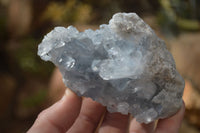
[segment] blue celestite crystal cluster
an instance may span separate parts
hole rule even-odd
[[[164,41],[158,38],[152,29],[135,13],[118,13],[113,16],[108,25],[106,24],[100,25],[99,29],[94,31],[90,29],[80,32],[71,25],[67,28],[61,27],[57,27],[45,36],[38,48],[38,54],[43,60],[53,62],[58,67],[62,74],[65,85],[76,93],[81,96],[89,97],[98,102],[106,106],[109,112],[120,112],[123,114],[131,113],[136,119],[138,121],[142,123],[148,123],[160,118],[166,118],[176,113],[182,105],[182,95],[184,87],[184,81],[177,71],[173,57],[167,49]]]

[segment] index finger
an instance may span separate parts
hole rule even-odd
[[[79,97],[71,91],[72,90],[67,89],[65,96],[58,102],[53,105],[47,109],[41,112],[33,125],[28,132],[29,133],[62,133],[67,131],[72,125],[79,114],[81,106],[81,98]]]

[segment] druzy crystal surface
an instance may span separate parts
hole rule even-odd
[[[76,93],[81,96],[89,97],[98,102],[106,106],[109,112],[120,112],[123,114],[131,113],[136,119],[138,121],[142,123],[148,123],[160,118],[166,118],[176,113],[180,108],[182,104],[182,95],[184,87],[184,81],[177,71],[173,57],[167,49],[164,41],[158,38],[152,29],[135,13],[116,13],[109,22],[109,24],[100,25],[99,29],[94,31],[90,29],[80,32],[71,25],[67,28],[61,27],[57,27],[45,36],[38,48],[38,54],[43,60],[53,62],[58,67],[62,74],[65,85]]]

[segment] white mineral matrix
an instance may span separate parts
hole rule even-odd
[[[38,48],[38,54],[43,60],[53,62],[58,67],[62,74],[65,85],[77,94],[81,96],[89,97],[107,107],[108,112],[120,112],[123,114],[132,114],[138,122],[145,123],[149,123],[160,118],[166,118],[176,113],[182,105],[182,97],[184,86],[184,80],[177,71],[173,57],[167,49],[163,40],[159,39],[152,29],[135,13],[115,13],[109,23],[101,25],[99,29],[94,31],[90,29],[80,32],[71,25],[67,28],[61,27],[57,27],[45,36]]]

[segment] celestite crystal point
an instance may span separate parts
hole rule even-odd
[[[177,112],[182,105],[182,97],[184,86],[184,81],[177,71],[173,57],[167,49],[163,40],[159,39],[151,28],[135,13],[118,13],[113,16],[108,25],[106,24],[100,25],[99,29],[94,31],[90,29],[80,32],[71,25],[67,28],[61,27],[57,27],[45,36],[38,48],[38,54],[43,60],[53,62],[61,71],[65,85],[81,96],[90,97],[94,100],[106,106],[109,112],[120,112],[123,114],[131,113],[135,117],[138,122],[145,123],[149,123],[157,119],[169,117]]]

